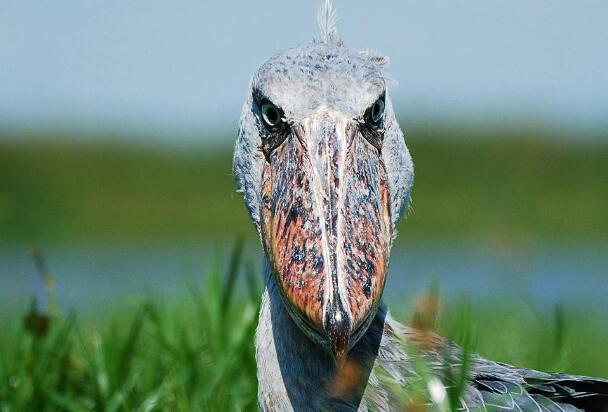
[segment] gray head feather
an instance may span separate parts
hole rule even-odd
[[[259,148],[261,144],[256,117],[253,112],[252,89],[263,90],[266,96],[285,110],[286,115],[297,120],[305,118],[322,103],[356,117],[358,112],[371,104],[385,87],[385,77],[383,69],[388,60],[373,52],[355,52],[336,44],[314,43],[282,51],[267,60],[256,72],[252,78],[242,112],[234,156],[234,169],[238,190],[242,194],[255,226],[260,231],[259,216],[261,173],[265,158]],[[412,162],[394,113],[389,91],[387,91],[386,112],[386,132],[382,154],[388,173],[391,195],[392,221],[396,224],[408,202],[414,175]]]
[[[342,41],[339,39],[337,29],[337,23],[338,19],[337,14],[332,4],[331,0],[325,0],[324,4],[320,8],[318,12],[317,19],[321,35],[321,41],[327,44],[342,45]]]
[[[390,61],[389,57],[375,50],[363,50],[359,53],[364,56],[365,56],[371,61],[381,67],[389,66],[390,62]]]

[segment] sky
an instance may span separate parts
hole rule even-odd
[[[320,0],[213,1],[203,0],[26,0],[1,0],[0,5],[0,128],[43,128],[63,126],[91,129],[154,132],[176,139],[194,134],[206,140],[235,129],[250,76],[265,59],[282,49],[309,42],[318,35],[315,16]],[[397,0],[373,1],[333,0],[339,15],[338,31],[348,47],[378,50],[392,58],[387,72],[398,82],[390,90],[403,123],[436,120],[507,122],[523,120],[576,130],[608,128],[608,3],[604,0]]]

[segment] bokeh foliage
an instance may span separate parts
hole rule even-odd
[[[0,242],[28,242],[77,241],[91,239],[127,241],[174,238],[198,240],[209,238],[231,240],[237,234],[255,235],[240,198],[235,192],[231,169],[231,146],[227,144],[216,150],[195,146],[177,151],[140,145],[112,143],[88,145],[67,142],[62,137],[33,139],[25,143],[0,141]],[[462,130],[419,128],[407,132],[407,141],[414,159],[416,174],[412,207],[408,220],[401,225],[402,240],[431,236],[485,240],[492,238],[520,241],[532,237],[584,240],[607,239],[608,232],[608,144],[599,141],[581,142],[556,138],[539,131],[488,130],[471,133]],[[232,142],[233,136],[227,136],[223,141]]]
[[[188,411],[235,411],[255,409],[257,387],[253,340],[261,291],[254,273],[250,269],[246,273],[250,294],[234,300],[235,281],[240,268],[240,242],[225,269],[216,266],[209,269],[203,286],[191,279],[185,283],[182,299],[169,302],[149,301],[129,306],[107,308],[103,320],[84,322],[77,320],[74,313],[63,316],[59,313],[39,314],[33,307],[22,322],[18,318],[6,319],[4,327],[0,330],[0,411],[82,411],[93,410],[116,411],[148,411],[155,410]],[[49,328],[32,327],[31,318],[49,318]]]
[[[181,299],[163,300],[159,298],[129,306],[123,301],[101,311],[96,321],[56,311],[40,323],[34,310],[17,318],[12,307],[9,316],[0,312],[0,410],[230,410],[255,409],[256,385],[253,336],[260,293],[259,274],[244,270],[247,288],[236,294],[239,247],[227,268],[212,264],[203,283],[186,283]],[[138,242],[153,240],[233,240],[236,234],[255,235],[233,182],[229,145],[216,150],[195,146],[182,149],[116,143],[83,144],[56,135],[21,142],[0,138],[0,244],[11,244],[95,241]],[[469,133],[462,130],[419,128],[405,134],[416,165],[412,210],[400,229],[400,240],[436,239],[519,242],[538,237],[551,240],[603,242],[608,239],[608,146],[602,140],[587,142],[555,139],[538,131],[488,130]],[[433,328],[457,342],[469,341],[471,349],[493,359],[528,367],[608,377],[608,359],[603,355],[608,337],[604,319],[584,313],[582,308],[533,308],[523,303],[446,301]],[[417,322],[416,311],[404,304],[391,307],[405,323]]]
[[[177,411],[256,410],[256,368],[253,342],[261,291],[257,274],[247,266],[241,267],[241,243],[237,243],[225,267],[214,264],[209,268],[202,286],[193,277],[186,281],[181,297],[167,301],[159,299],[112,307],[98,320],[80,319],[73,313],[61,315],[53,305],[51,313],[42,314],[32,309],[22,317],[3,318],[0,333],[0,411],[42,410],[49,411]],[[441,303],[435,290],[408,309],[401,308],[398,318],[421,331],[436,331],[486,357],[526,367],[608,377],[608,359],[603,354],[608,331],[600,326],[606,320],[559,308],[549,312],[522,305],[515,308],[511,305],[474,306],[467,301]],[[418,381],[410,388],[394,387],[398,393],[415,395],[415,389],[425,390],[427,383]],[[32,322],[33,318],[47,318],[43,326]],[[247,287],[236,288],[239,283]]]

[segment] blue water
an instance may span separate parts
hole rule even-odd
[[[390,303],[411,302],[416,295],[426,292],[432,283],[438,284],[442,296],[448,298],[467,297],[473,299],[518,299],[544,306],[551,306],[558,302],[575,305],[587,305],[608,310],[608,244],[540,244],[508,249],[490,247],[480,244],[445,243],[428,241],[415,244],[402,244],[393,249],[385,298]],[[186,278],[202,281],[215,261],[222,268],[229,253],[229,246],[221,248],[203,244],[139,246],[133,244],[50,247],[44,251],[49,269],[55,280],[56,296],[62,308],[90,312],[134,299],[152,296],[172,296],[186,289]],[[0,248],[0,299],[4,307],[24,307],[34,295],[45,304],[42,286],[26,247]],[[246,258],[261,267],[261,251],[254,242],[246,247]]]

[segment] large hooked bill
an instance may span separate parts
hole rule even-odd
[[[376,313],[384,287],[392,237],[389,188],[387,174],[379,149],[365,139],[356,120],[342,114],[319,110],[312,116],[293,126],[289,136],[270,155],[263,171],[261,213],[263,242],[279,289],[291,317],[306,334],[330,353],[338,363],[342,363],[348,352],[365,332]]]

